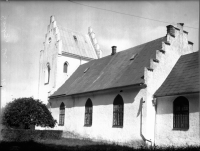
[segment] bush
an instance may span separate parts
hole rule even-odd
[[[50,111],[48,109],[45,104],[38,100],[34,100],[33,98],[18,98],[11,102],[6,105],[4,110],[2,120],[2,124],[9,128],[16,128],[29,129],[32,127],[38,126],[45,127],[49,127],[53,128],[55,126],[56,122],[53,118]]]

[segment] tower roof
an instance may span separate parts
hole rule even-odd
[[[60,33],[60,37],[62,41],[63,49],[62,51],[65,53],[67,53],[80,56],[83,57],[95,59],[97,59],[97,55],[95,50],[94,49],[92,44],[88,35],[85,35],[81,33],[77,32],[74,31],[70,29],[64,28],[58,25],[58,28]]]

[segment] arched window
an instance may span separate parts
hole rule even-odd
[[[92,117],[93,105],[91,99],[88,99],[85,105],[85,121],[84,125],[87,126],[91,126],[92,124]]]
[[[68,72],[68,62],[65,62],[63,66],[63,72],[66,73]]]
[[[45,70],[45,84],[48,84],[50,79],[50,64],[48,62]]]
[[[59,119],[59,125],[62,126],[64,125],[65,113],[65,106],[63,102],[62,102],[60,106],[60,110]]]
[[[189,103],[187,99],[187,98],[181,96],[181,97],[176,98],[173,103],[173,128],[178,129],[188,129],[189,127]]]
[[[122,99],[121,95],[117,95],[115,99],[114,98],[113,107],[113,126],[116,127],[122,127],[123,125],[123,120],[124,106],[123,97]]]

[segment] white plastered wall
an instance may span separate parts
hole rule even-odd
[[[56,88],[58,88],[69,78],[80,65],[85,63],[89,61],[84,60],[80,58],[64,55],[59,55],[57,58],[57,67],[56,82]],[[68,69],[67,73],[64,73],[63,71],[63,67],[65,62],[69,63],[68,64]]]
[[[156,51],[156,58],[152,58],[150,61],[150,68],[154,70],[152,71],[151,71],[146,68],[145,67],[145,72],[144,79],[145,77],[145,82],[147,85],[147,93],[146,97],[147,105],[147,110],[146,131],[146,135],[147,139],[151,140],[152,144],[154,143],[155,135],[154,136],[155,130],[155,107],[152,102],[153,98],[153,96],[156,91],[162,84],[180,57],[182,55],[193,52],[192,47],[192,45],[188,44],[187,33],[183,32],[183,28],[179,25],[180,30],[176,29],[175,30],[175,37],[174,37],[169,34],[167,34],[167,42],[163,42],[162,45],[162,49],[164,53],[159,50]],[[152,60],[156,59],[160,62],[156,62]],[[159,134],[162,135],[162,134],[163,133]]]
[[[83,95],[75,97],[69,97],[53,99],[50,100],[51,104],[51,111],[54,118],[59,122],[59,107],[62,101],[66,105],[65,112],[65,126],[57,126],[53,129],[60,129],[65,131],[69,131],[75,134],[77,134],[84,138],[89,138],[95,140],[100,140],[104,141],[120,143],[125,144],[130,144],[134,142],[143,142],[140,129],[141,125],[140,121],[141,119],[141,110],[140,105],[141,99],[145,94],[145,90],[138,88],[123,88],[125,89],[108,90],[102,92],[90,93],[86,95]],[[124,101],[124,124],[122,128],[116,128],[112,127],[113,117],[113,102],[115,98],[119,93]],[[92,127],[84,127],[85,104],[88,98],[92,99],[93,107],[93,112]],[[123,92],[119,91],[122,90]]]
[[[186,145],[199,145],[200,141],[199,130],[200,121],[199,120],[199,94],[186,94],[184,95],[180,95],[187,98],[189,102],[189,129],[187,130],[173,130],[173,102],[178,96],[173,96],[159,97],[157,100],[157,105],[156,126],[156,141],[155,139],[156,145],[163,146],[167,146],[171,145],[175,146]]]

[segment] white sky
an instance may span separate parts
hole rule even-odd
[[[44,2],[32,1],[28,2],[22,1],[16,2],[12,1],[4,2],[0,2],[1,22],[1,83],[2,87],[1,92],[2,106],[13,98],[34,96],[33,97],[37,98],[38,90],[39,64],[39,53],[43,48],[43,44],[50,19],[50,15],[54,15],[58,25],[60,25],[86,34],[90,25],[93,28],[100,46],[103,52],[103,56],[111,54],[111,46],[116,45],[118,52],[166,35],[166,26],[170,24],[182,23],[186,26],[195,27],[191,28],[186,27],[183,29],[189,32],[188,39],[194,43],[194,50],[198,50],[199,29],[194,29],[194,28],[199,28],[199,1],[187,1],[106,1],[77,1],[74,3],[67,1],[54,1]],[[146,18],[168,22],[166,23],[145,19]],[[100,9],[84,6],[87,5],[100,8]],[[144,17],[142,18],[134,17],[134,15]],[[113,11],[106,11],[102,9],[111,10]],[[75,4],[80,3],[85,5]]]

